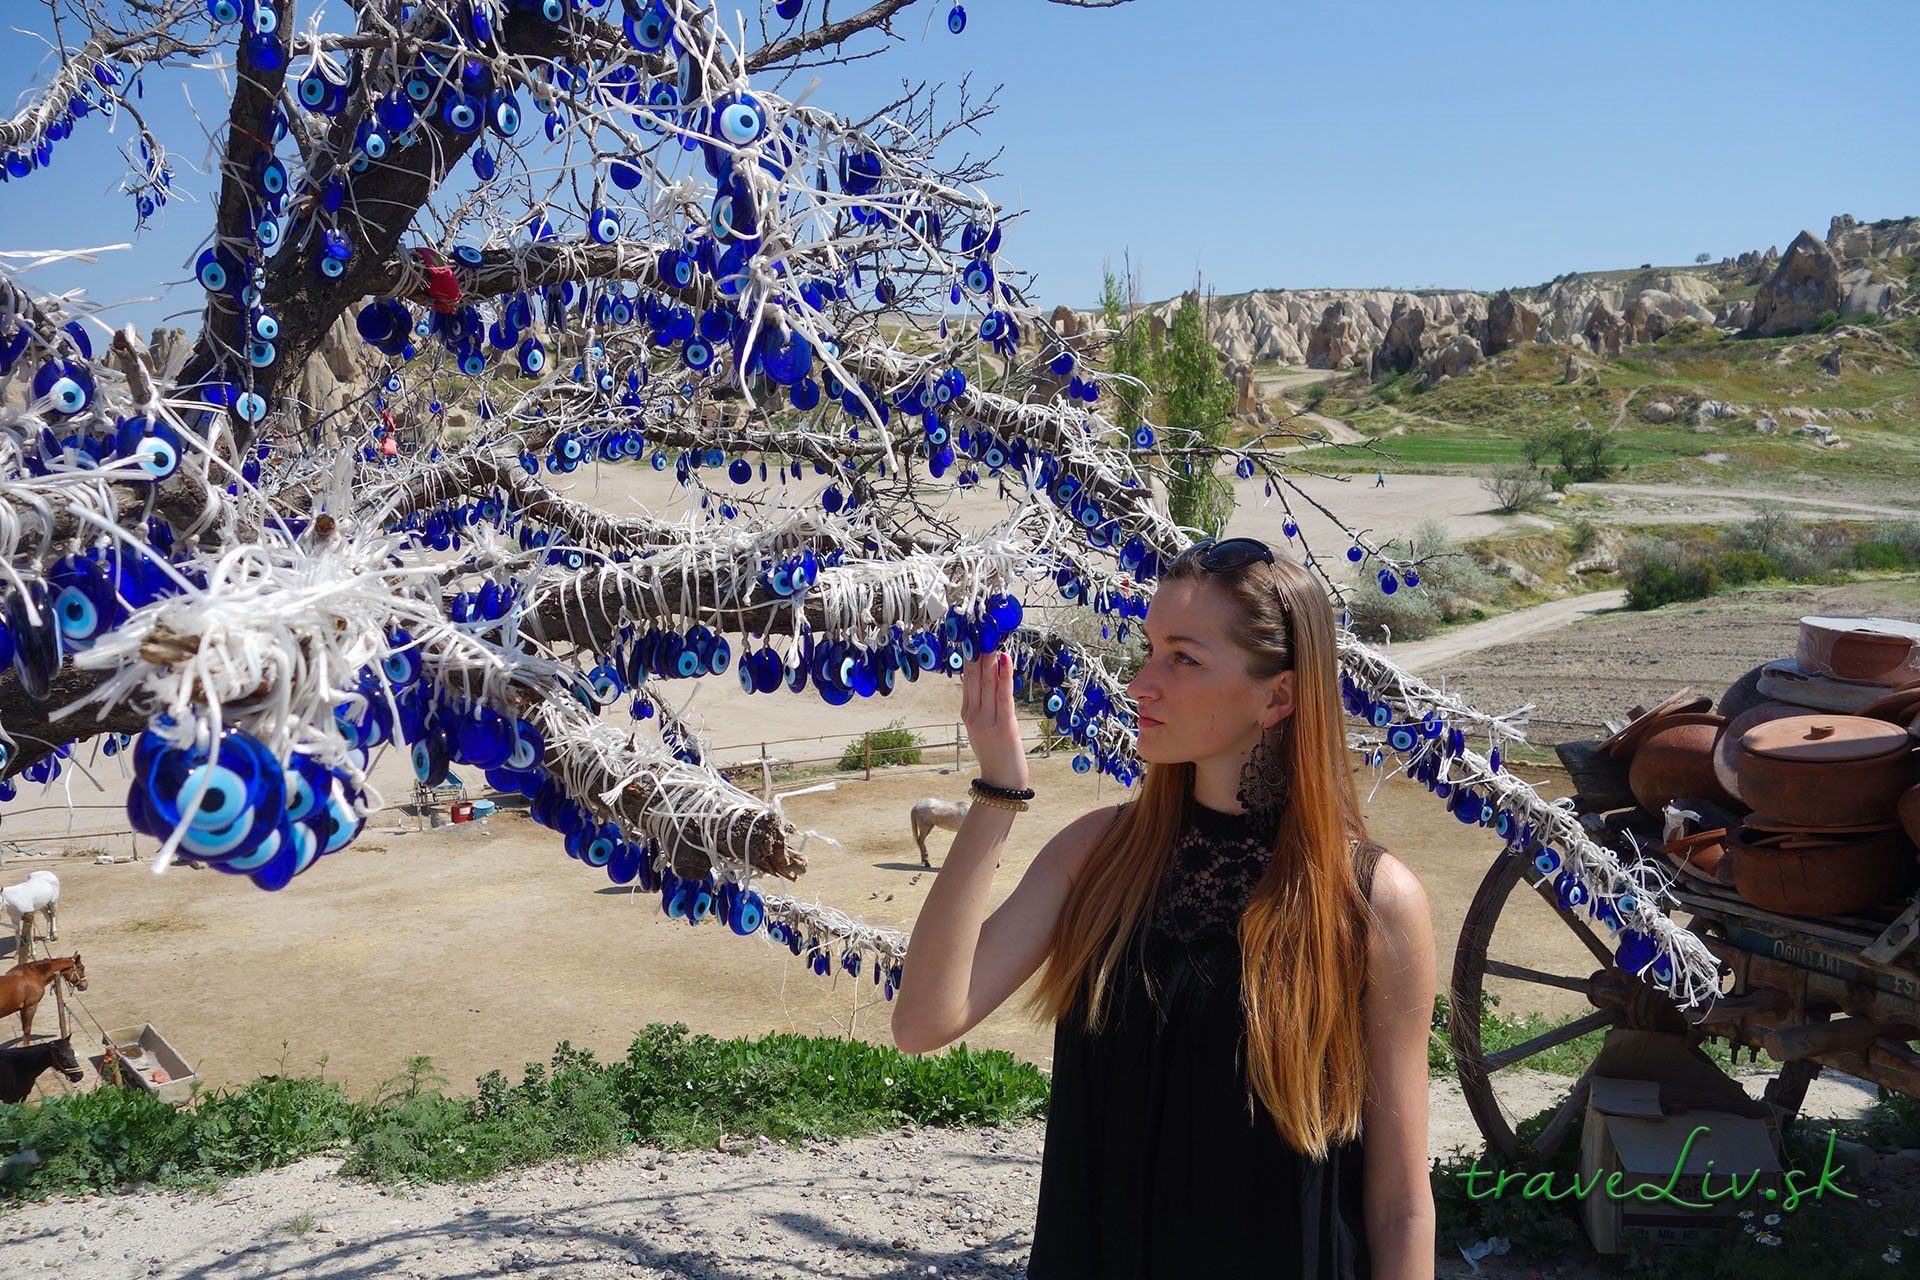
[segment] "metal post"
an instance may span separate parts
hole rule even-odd
[[[871,780],[872,772],[872,756],[871,731],[867,731],[864,735],[865,780]]]
[[[760,746],[760,762],[763,781],[763,802],[771,804],[771,776],[766,743],[762,742]]]

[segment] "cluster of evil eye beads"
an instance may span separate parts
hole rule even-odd
[[[261,888],[278,891],[322,856],[341,849],[359,834],[363,821],[347,773],[329,770],[308,757],[297,755],[284,767],[262,743],[239,729],[228,728],[211,750],[201,746],[175,747],[153,728],[142,733],[132,747],[133,780],[126,807],[133,829],[163,841],[177,834],[180,855],[232,874],[245,875]]]
[[[110,60],[104,58],[94,62],[58,110],[48,114],[38,135],[0,155],[0,182],[19,180],[50,166],[54,145],[70,137],[77,122],[96,112],[110,120],[119,107],[118,95],[124,82],[120,69]],[[136,179],[123,185],[135,199],[136,225],[144,225],[170,198],[173,172],[143,136],[138,148],[142,168]]]
[[[1444,802],[1459,822],[1489,828],[1501,837],[1507,849],[1527,858],[1542,880],[1551,879],[1558,908],[1568,912],[1581,910],[1619,936],[1616,965],[1637,974],[1647,969],[1658,983],[1672,978],[1672,964],[1652,937],[1624,927],[1638,907],[1637,892],[1629,885],[1613,895],[1596,892],[1568,867],[1559,851],[1538,841],[1533,825],[1469,785],[1451,782],[1440,776],[1445,760],[1462,757],[1467,746],[1463,729],[1448,725],[1439,712],[1429,711],[1417,722],[1398,721],[1390,704],[1342,672],[1341,693],[1346,712],[1385,733],[1389,749],[1407,760],[1406,774]],[[1504,767],[1498,746],[1489,751],[1488,764],[1496,773]],[[1376,749],[1368,763],[1379,765],[1385,754]]]
[[[118,473],[118,479],[161,481],[177,472],[184,450],[175,428],[156,417],[139,414],[108,421],[93,412],[98,390],[91,366],[93,351],[90,337],[78,322],[69,322],[60,332],[58,353],[34,368],[27,409],[53,424],[43,427],[25,451],[24,462],[29,473],[42,476],[58,470],[93,469],[119,462],[135,464]],[[25,324],[0,330],[0,379],[10,375],[25,354],[34,334]]]
[[[23,577],[0,605],[0,669],[13,668],[23,691],[33,698],[44,699],[66,656],[91,647],[104,635],[120,626],[132,611],[181,590],[181,583],[204,585],[190,566],[159,567],[171,544],[171,532],[160,520],[149,520],[147,551],[117,551],[96,547],[61,558],[48,571],[44,580]]]

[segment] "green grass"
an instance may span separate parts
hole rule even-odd
[[[0,1105],[0,1159],[19,1156],[0,1167],[0,1204],[145,1184],[197,1188],[313,1155],[341,1154],[343,1173],[383,1182],[466,1182],[543,1160],[596,1158],[636,1142],[672,1149],[713,1147],[728,1137],[759,1136],[787,1140],[868,1133],[905,1124],[968,1126],[1014,1122],[1044,1115],[1049,1084],[1040,1070],[1001,1051],[973,1051],[961,1043],[942,1054],[916,1057],[864,1042],[793,1035],[724,1040],[689,1033],[685,1024],[651,1024],[634,1039],[624,1059],[604,1064],[563,1041],[548,1064],[529,1063],[517,1085],[496,1070],[479,1079],[474,1095],[449,1096],[428,1058],[414,1058],[370,1099],[352,1099],[339,1082],[315,1077],[266,1076],[235,1089],[207,1092],[180,1110],[139,1091],[103,1088],[42,1103]]]
[[[1476,470],[1520,460],[1520,441],[1527,431],[1585,420],[1602,429],[1619,422],[1621,478],[1657,480],[1690,473],[1692,461],[1709,452],[1729,455],[1720,472],[1751,481],[1790,474],[1877,477],[1920,470],[1920,376],[1920,319],[1881,323],[1872,330],[1897,348],[1859,337],[1727,338],[1718,334],[1693,342],[1675,339],[1629,348],[1615,361],[1581,354],[1595,372],[1595,385],[1561,383],[1569,347],[1530,343],[1424,392],[1406,377],[1370,384],[1362,374],[1329,385],[1319,411],[1351,423],[1407,470]],[[1751,418],[1790,405],[1834,411],[1873,410],[1875,422],[1832,421],[1850,447],[1833,451],[1802,437],[1754,435]],[[1754,413],[1698,432],[1685,422],[1650,425],[1638,416],[1641,405],[1660,398],[1723,400],[1750,406]],[[1374,458],[1326,446],[1297,455],[1303,461],[1326,469],[1369,472],[1381,464]],[[1818,370],[1818,358],[1836,344],[1843,348],[1843,376],[1834,379]],[[1795,347],[1802,347],[1783,364],[1774,357]]]

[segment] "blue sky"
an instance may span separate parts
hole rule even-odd
[[[1920,9],[1907,0],[1801,7],[1780,3],[1290,3],[1147,0],[1099,11],[1025,0],[970,0],[965,34],[946,32],[946,0],[909,9],[899,45],[881,59],[825,71],[814,102],[852,113],[880,105],[905,78],[1005,86],[977,146],[1003,148],[994,194],[1029,211],[1003,245],[1006,258],[1033,273],[1043,303],[1092,304],[1104,259],[1131,253],[1148,298],[1172,296],[1199,276],[1221,293],[1268,287],[1458,287],[1488,290],[1543,281],[1564,271],[1678,263],[1786,242],[1842,211],[1866,220],[1920,213],[1920,173],[1911,134],[1920,112],[1920,78],[1910,74]],[[83,247],[131,239],[131,202],[117,192],[117,142],[92,118],[57,148],[52,170],[0,186],[0,249]],[[110,268],[44,270],[28,278],[43,289],[86,285],[97,297],[133,298],[180,278],[209,221],[208,205],[177,204]],[[173,80],[150,91],[152,113],[176,151],[198,163],[206,149]],[[39,47],[11,30],[0,30],[0,103],[26,87]],[[219,85],[205,72],[187,79],[204,111],[218,105]],[[122,316],[149,325],[172,307],[131,305]],[[8,3],[7,23],[32,26],[33,6]]]

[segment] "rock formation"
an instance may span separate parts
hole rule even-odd
[[[1801,231],[1754,298],[1748,332],[1760,337],[1807,332],[1823,312],[1838,311],[1845,296],[1841,285],[1839,263],[1824,241],[1809,230]]]

